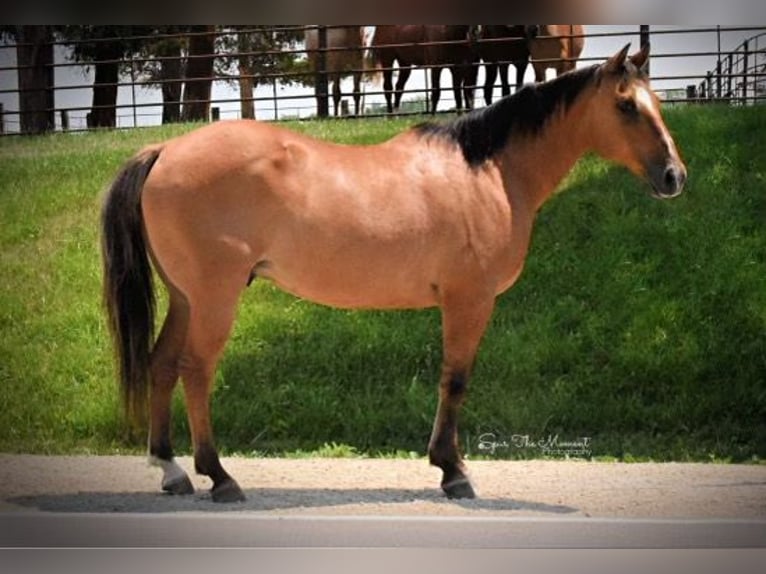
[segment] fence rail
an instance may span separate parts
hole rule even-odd
[[[359,47],[328,46],[327,38],[332,26],[312,26],[319,32],[319,71],[310,70],[303,35],[309,26],[256,26],[231,29],[200,27],[178,32],[67,40],[53,27],[23,26],[15,37],[7,36],[0,45],[0,134],[37,133],[58,130],[78,131],[94,127],[134,127],[190,119],[203,121],[254,116],[267,120],[328,116],[331,74],[326,68],[331,57],[360,51]],[[766,26],[692,27],[664,30],[637,25],[628,29],[594,31],[586,25],[586,50],[578,65],[602,61],[624,43],[644,40],[648,34],[652,42],[652,83],[664,102],[675,104],[721,102],[733,105],[751,105],[766,102]],[[412,86],[405,90],[403,113],[419,113],[427,109],[430,89],[428,74],[413,74]],[[362,115],[369,116],[385,115],[384,92],[379,82],[364,78]],[[441,112],[453,106],[449,80],[443,85]],[[370,73],[370,63],[343,68],[345,72]],[[734,48],[722,47],[721,37],[739,35]],[[77,62],[73,56],[77,51],[89,54],[87,63]],[[352,92],[344,80],[343,97],[349,99]],[[194,44],[211,46],[209,51],[194,50]],[[480,70],[476,88],[481,88],[484,78]],[[350,110],[345,99],[342,108],[344,114]],[[439,43],[418,43],[425,48]],[[185,109],[196,110],[196,114],[185,114]],[[694,43],[685,39],[705,37]],[[476,45],[493,41],[478,39]],[[208,73],[191,71],[206,68]],[[174,75],[163,68],[175,69]],[[421,66],[426,71],[434,66]]]

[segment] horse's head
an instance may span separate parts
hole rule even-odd
[[[686,168],[680,157],[675,144],[662,118],[659,100],[650,87],[646,69],[649,56],[649,47],[647,43],[641,50],[632,56],[628,56],[628,45],[598,68],[596,94],[583,120],[583,126],[590,132],[589,137],[593,138],[595,151],[601,155],[624,165],[638,175],[650,181],[656,197],[663,198],[674,197],[682,192],[687,174]]]

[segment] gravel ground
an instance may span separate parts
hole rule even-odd
[[[226,458],[222,463],[237,480],[249,498],[243,504],[213,505],[207,490],[211,486],[209,479],[191,474],[194,465],[189,457],[177,459],[190,474],[197,490],[194,496],[177,497],[159,492],[161,470],[147,466],[145,458],[132,456],[72,456],[0,455],[0,511],[95,512],[141,512],[152,513],[222,511],[285,515],[533,516],[557,516],[651,518],[766,518],[766,465],[733,465],[656,463],[632,464],[571,461],[469,461],[469,468],[479,499],[467,501],[446,500],[439,489],[440,471],[422,460],[376,459],[262,459]]]

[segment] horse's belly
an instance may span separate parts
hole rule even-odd
[[[381,264],[377,265],[359,261],[347,261],[343,265],[323,263],[321,255],[314,260],[301,262],[277,258],[265,259],[256,276],[270,280],[283,290],[301,298],[329,306],[341,308],[399,309],[432,307],[437,304],[435,289],[431,280],[419,268],[397,269]]]

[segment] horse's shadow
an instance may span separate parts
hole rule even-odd
[[[406,504],[423,502],[432,503],[448,513],[450,505],[469,511],[497,511],[559,515],[579,512],[576,508],[563,505],[554,505],[538,502],[500,498],[480,498],[469,500],[456,500],[448,499],[436,490],[380,489],[303,489],[257,488],[245,490],[247,500],[239,503],[217,504],[212,502],[209,492],[201,492],[188,496],[175,496],[161,493],[127,492],[118,493],[104,492],[85,492],[61,494],[48,494],[10,498],[5,501],[20,508],[59,513],[145,513],[210,512],[274,512],[307,509],[314,509],[314,513],[324,508],[336,515],[344,507],[357,506],[354,514],[399,514],[406,514]],[[362,512],[358,510],[359,505],[364,505]]]

